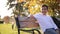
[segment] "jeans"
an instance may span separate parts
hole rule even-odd
[[[45,29],[47,30],[43,33],[46,34],[57,34],[57,33],[54,28],[49,28],[51,29]]]

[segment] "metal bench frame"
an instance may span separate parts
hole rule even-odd
[[[18,29],[18,34],[20,34],[20,31],[28,32],[32,32],[32,34],[35,34],[34,30],[35,31],[36,31],[40,34],[42,33],[37,29],[33,29],[27,30],[21,28],[19,22],[20,24],[19,19],[18,17],[15,17],[16,23],[16,25]]]

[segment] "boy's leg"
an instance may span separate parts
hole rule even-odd
[[[43,33],[46,34],[57,34],[57,32],[53,29],[48,29]]]

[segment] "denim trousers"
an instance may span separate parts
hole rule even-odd
[[[47,30],[43,33],[46,34],[57,34],[57,33],[54,28],[48,28],[50,29],[45,29]]]

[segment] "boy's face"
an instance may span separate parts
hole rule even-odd
[[[42,13],[45,14],[49,11],[48,10],[47,7],[42,7]]]

